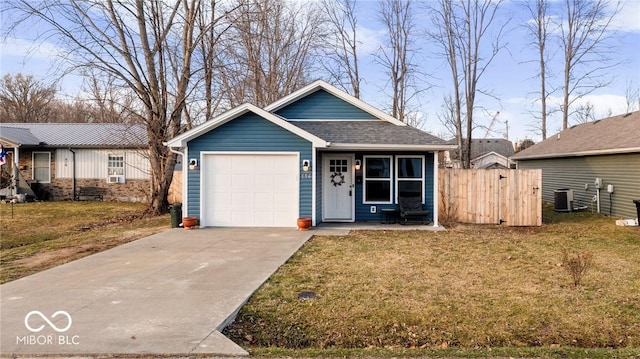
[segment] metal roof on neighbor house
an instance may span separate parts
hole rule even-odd
[[[609,154],[640,152],[640,111],[611,117],[570,127],[554,136],[549,137],[545,140],[514,155],[511,159],[518,160],[577,156]]]
[[[441,146],[448,149],[450,146],[443,140],[413,127],[409,126],[399,126],[390,122],[381,120],[363,121],[315,121],[290,121],[290,123],[314,135],[332,143],[349,144],[395,145],[412,145]]]
[[[148,139],[145,125],[140,125],[105,123],[2,123],[0,127],[0,137],[10,142],[24,146],[71,147],[103,148],[107,147],[118,148],[135,148],[148,146]]]
[[[28,129],[24,128],[17,128],[5,126],[0,126],[0,139],[4,139],[12,144],[19,146],[24,145],[29,146],[38,145],[41,141],[32,134]]]

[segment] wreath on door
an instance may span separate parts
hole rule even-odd
[[[345,184],[344,176],[341,172],[334,172],[331,176],[331,183],[335,186],[341,186],[344,182]]]

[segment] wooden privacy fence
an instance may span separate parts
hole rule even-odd
[[[531,170],[485,169],[439,169],[439,215],[441,219],[465,223],[488,224],[505,224],[511,226],[540,226],[542,222],[542,171],[538,169]]]

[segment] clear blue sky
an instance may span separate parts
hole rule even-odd
[[[523,26],[529,19],[520,1],[507,0],[502,4],[501,17],[512,17],[504,38],[506,48],[494,61],[481,80],[480,88],[490,91],[495,98],[480,96],[477,103],[487,110],[476,113],[476,121],[481,125],[487,126],[495,112],[501,111],[489,137],[503,137],[505,132],[505,121],[509,122],[509,139],[515,141],[530,137],[538,142],[540,136],[533,129],[534,117],[529,113],[538,109],[533,103],[538,87],[536,63],[526,62],[535,59],[535,50],[528,45]],[[613,23],[616,33],[615,44],[617,50],[611,53],[619,65],[610,71],[611,85],[599,90],[584,99],[594,105],[597,117],[606,116],[609,110],[615,115],[626,110],[625,91],[629,83],[634,89],[640,89],[640,0],[625,0],[623,9]],[[428,42],[423,34],[424,28],[428,23],[424,4],[418,3],[416,10],[416,44],[419,49],[414,60],[428,76],[427,81],[433,86],[421,95],[418,109],[425,118],[423,129],[444,137],[449,136],[440,124],[436,114],[440,111],[443,96],[450,92],[450,75],[444,60],[434,55],[433,45]],[[360,54],[363,80],[362,99],[375,106],[384,109],[388,103],[387,98],[381,94],[385,84],[382,70],[375,62],[372,53],[384,40],[384,27],[377,19],[377,2],[361,0],[357,3],[359,20]],[[31,31],[22,35],[14,34],[0,43],[0,74],[15,73],[31,74],[40,79],[50,81],[55,65],[53,61],[60,50],[54,44],[31,41],[36,31]],[[76,96],[79,91],[80,79],[71,77],[60,82],[61,92],[70,97]],[[548,128],[549,135],[558,132],[560,128],[559,115],[553,115]],[[559,65],[560,57],[556,56],[551,70],[560,76],[562,70]],[[480,128],[474,132],[474,137],[484,137],[486,130]],[[2,14],[4,25],[7,14]]]

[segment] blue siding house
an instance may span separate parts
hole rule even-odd
[[[438,227],[437,208],[437,151],[451,150],[453,146],[438,138],[405,124],[356,98],[322,81],[317,81],[262,109],[250,104],[244,104],[221,115],[168,141],[166,145],[184,156],[184,215],[198,217],[201,226],[295,227],[298,218],[310,217],[314,226],[324,222],[381,221],[383,212],[398,209],[398,197],[410,193],[421,198],[424,209],[430,212],[428,220]]]

